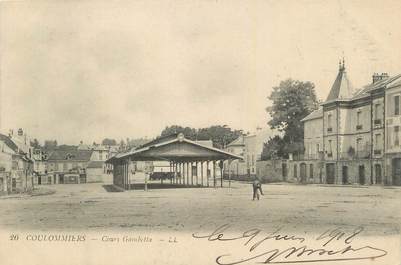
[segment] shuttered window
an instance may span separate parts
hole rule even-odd
[[[400,97],[401,96],[397,95],[395,96],[394,97],[394,115],[399,115],[400,113]]]

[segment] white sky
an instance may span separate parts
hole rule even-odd
[[[108,137],[117,138],[155,137],[167,125],[178,124],[195,127],[204,127],[216,124],[226,124],[234,128],[253,131],[257,126],[266,126],[268,118],[265,108],[272,87],[287,77],[316,83],[318,97],[324,100],[338,71],[338,60],[345,54],[347,72],[355,87],[370,83],[372,72],[387,72],[391,75],[401,73],[401,5],[399,1],[178,1],[116,1],[108,3],[104,1],[2,2],[0,11],[1,95],[0,102],[2,130],[23,127],[31,136],[40,139],[56,139],[61,143],[75,144],[82,140],[88,143]]]

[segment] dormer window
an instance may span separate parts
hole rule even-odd
[[[68,153],[66,156],[66,160],[71,160],[74,156],[72,154]]]

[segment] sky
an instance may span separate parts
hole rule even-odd
[[[267,99],[274,87],[287,77],[315,83],[317,96],[324,101],[338,71],[338,61],[344,57],[348,75],[355,88],[371,83],[371,75],[375,72],[401,73],[401,21],[399,1],[315,1],[309,0],[285,1],[175,1],[32,1],[2,2],[0,8],[0,129],[4,132],[11,128],[23,128],[27,134],[42,141],[46,139],[57,139],[59,143],[76,144],[81,140],[87,143],[98,142],[107,137],[119,139],[157,136],[164,127],[175,124],[199,128],[218,124],[253,132],[258,127],[267,127],[268,115],[264,109],[271,103]]]

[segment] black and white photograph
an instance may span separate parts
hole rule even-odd
[[[0,1],[0,264],[5,265],[138,265],[243,265],[266,264],[368,265],[401,265],[401,2],[394,0],[377,1],[373,0],[162,0],[144,1],[68,0],[14,1]]]

